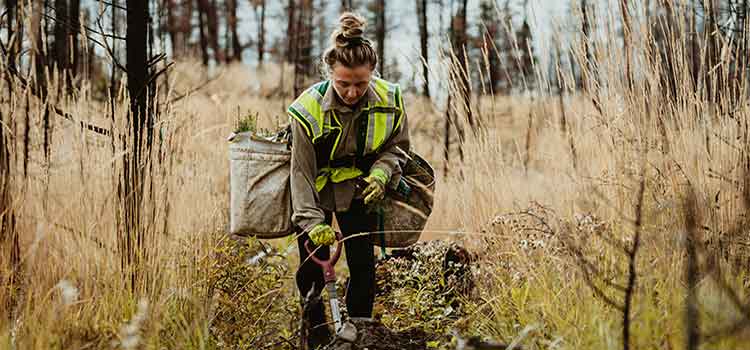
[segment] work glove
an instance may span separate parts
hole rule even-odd
[[[316,245],[331,245],[335,243],[336,239],[336,235],[333,229],[330,225],[323,223],[315,225],[308,234],[311,241]]]
[[[364,196],[364,203],[367,205],[373,202],[379,201],[383,199],[385,194],[385,187],[388,181],[388,177],[385,172],[385,171],[379,168],[373,168],[370,173],[364,180],[368,185],[361,194]]]

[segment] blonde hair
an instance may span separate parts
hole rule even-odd
[[[347,67],[352,68],[364,65],[369,65],[372,70],[376,68],[378,61],[378,56],[370,41],[364,37],[364,31],[366,24],[366,20],[360,15],[350,12],[344,12],[339,18],[339,28],[333,31],[331,38],[331,46],[324,52],[323,59],[329,69],[333,69],[335,64],[339,63]]]

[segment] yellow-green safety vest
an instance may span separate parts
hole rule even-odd
[[[401,124],[403,112],[403,102],[399,85],[377,78],[372,78],[371,84],[381,101],[374,103],[368,101],[368,105],[362,109],[360,117],[367,115],[367,120],[363,148],[361,155],[377,153],[380,147],[397,131]],[[307,89],[289,106],[287,111],[290,117],[299,121],[314,144],[333,131],[339,131],[332,147],[329,160],[332,160],[342,135],[342,125],[334,111],[323,111],[321,103],[326,92],[330,85],[330,80],[318,83]],[[363,171],[355,167],[325,167],[319,169],[316,179],[316,188],[319,193],[329,180],[334,183],[342,182],[363,175]]]

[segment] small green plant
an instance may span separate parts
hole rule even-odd
[[[299,312],[297,299],[293,297],[293,281],[285,254],[265,245],[254,238],[250,238],[245,241],[239,242],[227,238],[220,242],[214,252],[215,261],[209,274],[208,283],[213,292],[214,308],[214,316],[210,326],[210,332],[214,343],[221,348],[244,349],[257,349],[261,348],[286,349],[296,341],[295,327],[298,323],[297,318]]]
[[[259,117],[259,113],[255,111],[255,115],[251,113],[244,116],[240,116],[238,112],[238,117],[236,123],[234,133],[250,132],[255,132],[257,128],[257,121]]]

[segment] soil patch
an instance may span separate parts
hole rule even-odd
[[[422,350],[427,348],[427,343],[442,338],[438,335],[429,334],[420,329],[414,329],[398,332],[393,331],[386,327],[380,322],[372,319],[354,318],[351,320],[357,329],[358,333],[357,341],[353,343],[337,340],[325,350]]]

